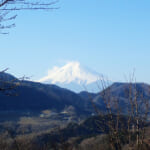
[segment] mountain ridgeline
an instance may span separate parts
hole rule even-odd
[[[5,73],[1,73],[3,78],[0,82],[2,91],[1,89],[0,98],[0,110],[3,111],[31,111],[41,111],[45,109],[49,109],[53,111],[59,112],[65,110],[63,109],[67,109],[67,107],[72,106],[76,112],[80,113],[84,113],[88,112],[88,110],[84,108],[89,105],[88,102],[79,95],[71,91],[59,87],[55,85],[51,85],[38,83],[24,80],[23,81],[19,80],[11,75]],[[3,77],[6,75],[6,78]]]
[[[105,111],[106,107],[104,101],[103,96],[102,96],[104,91],[102,91],[98,93],[89,93],[85,91],[84,92],[76,93],[66,89],[58,87],[58,86],[50,84],[43,84],[38,82],[34,82],[22,80],[20,80],[9,74],[5,73],[0,73],[0,88],[2,89],[0,93],[0,111],[28,111],[30,112],[35,111],[40,112],[40,111],[48,109],[54,112],[71,111],[79,115],[90,115],[95,112],[92,103],[94,103],[98,109]],[[115,83],[108,87],[110,90],[110,94],[118,99],[119,99],[119,107],[123,109],[123,112],[127,112],[126,111],[124,106],[127,105],[127,100],[129,96],[128,95],[127,96],[125,91],[127,91],[130,84],[126,83]],[[138,91],[142,92],[144,97],[148,99],[150,99],[150,86],[147,84],[141,83],[137,83],[136,86],[137,91]],[[112,107],[116,107],[113,105],[112,103]]]
[[[69,150],[73,146],[76,150],[80,149],[79,147],[90,143],[93,144],[92,148],[87,145],[86,150],[95,148],[95,150],[99,149],[103,146],[105,150],[110,149],[109,144],[110,141],[109,136],[113,133],[112,137],[116,137],[116,130],[119,139],[121,139],[121,145],[125,146],[129,142],[125,140],[129,137],[128,128],[133,129],[133,125],[137,128],[137,114],[138,116],[138,127],[145,130],[146,126],[146,132],[149,131],[149,121],[150,115],[146,114],[150,111],[145,111],[146,105],[142,105],[149,103],[150,97],[150,85],[142,83],[114,83],[98,93],[92,93],[85,91],[78,93],[72,91],[52,84],[44,84],[37,82],[33,82],[25,80],[20,80],[9,74],[2,72],[0,74],[0,139],[0,149],[12,150],[13,149],[18,149],[18,144],[21,150],[29,150],[34,149],[38,150],[45,149],[45,150],[52,149],[62,149]],[[136,130],[132,129],[134,137],[135,137]],[[136,108],[138,109],[138,115],[136,112]],[[146,140],[149,140],[149,134],[148,136]],[[133,138],[133,142],[135,142],[135,138]],[[145,113],[148,117],[145,118]],[[118,110],[120,114],[118,116]],[[96,146],[99,145],[99,148]]]
[[[44,83],[55,84],[61,87],[63,87],[67,89],[72,89],[73,91],[80,92],[86,89],[91,92],[98,92],[99,90],[96,83],[97,83],[97,79],[99,79],[101,75],[95,71],[94,71],[91,69],[81,65],[79,62],[68,62],[68,63],[61,67],[56,66],[48,71],[48,74],[42,78],[37,81]]]

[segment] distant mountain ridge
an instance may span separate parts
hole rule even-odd
[[[18,79],[12,75],[8,73],[2,72],[0,72],[0,81],[17,81]]]
[[[62,87],[69,89],[70,89],[76,92],[80,92],[86,89],[87,90],[91,92],[94,92],[99,91],[99,90],[96,83],[100,77],[100,74],[92,70],[82,66],[81,65],[79,62],[70,62],[65,65],[61,67],[55,67],[52,69],[48,71],[48,75],[38,80],[38,82],[46,83],[51,84],[55,84]]]
[[[96,93],[90,93],[86,91],[82,92],[78,94],[67,89],[56,86],[57,85],[44,84],[37,82],[25,81],[21,81],[11,75],[3,73],[2,75],[0,72],[0,77],[3,76],[3,80],[0,81],[0,85],[2,88],[5,84],[6,87],[12,86],[14,83],[14,89],[8,91],[13,95],[15,96],[7,96],[2,90],[0,93],[0,111],[39,111],[39,112],[43,110],[48,109],[55,112],[62,112],[70,110],[79,115],[90,115],[95,112],[92,103],[94,103],[98,109],[104,112],[106,111],[106,108],[102,95],[104,91],[103,91]],[[119,107],[122,108],[123,112],[126,113],[127,111],[125,106],[127,105],[128,96],[125,91],[129,89],[129,84],[127,83],[115,83],[108,87],[110,90],[110,94],[112,95],[119,100]],[[142,92],[144,97],[148,100],[150,99],[150,85],[143,83],[136,83],[136,87],[137,91]],[[15,82],[10,83],[8,82],[4,83],[9,79],[15,79]],[[115,108],[115,105],[111,105],[112,108]],[[131,85],[134,86],[134,84]]]
[[[4,90],[0,92],[0,111],[37,111],[39,112],[43,110],[48,109],[55,112],[61,112],[70,107],[71,105],[74,109],[75,113],[80,114],[86,114],[91,112],[91,108],[87,108],[90,107],[90,103],[81,97],[77,94],[69,90],[62,88],[59,87],[55,85],[46,84],[42,84],[37,82],[25,81],[21,81],[14,77],[15,80],[10,80],[13,82],[6,82],[8,78],[12,79],[13,76],[9,74],[5,73],[2,74],[3,78],[1,82],[0,80],[0,84],[1,88],[10,87],[8,86],[15,87],[9,90],[5,90],[10,94],[12,95],[8,96],[7,95]],[[1,77],[1,72],[0,75]]]
[[[119,101],[118,102],[119,109],[120,109],[122,113],[126,114],[128,110],[127,109],[132,106],[131,105],[129,99],[130,87],[134,94],[132,95],[134,99],[134,97],[135,91],[136,93],[136,97],[139,107],[144,107],[143,104],[142,100],[146,100],[149,104],[150,106],[150,85],[145,83],[126,83],[116,82],[110,86],[93,98],[93,102],[97,105],[96,106],[103,110],[106,110],[106,107],[104,101],[103,96],[102,96],[105,91],[109,90],[108,95],[110,95],[110,96],[109,100],[112,101],[110,105],[112,110],[116,111],[115,110],[116,108],[115,104],[116,106],[115,100]],[[138,101],[142,101],[140,102]]]
[[[90,73],[92,72],[88,70],[84,68],[83,68],[79,62],[70,62],[65,65],[66,66],[60,67],[55,67],[51,70],[49,71],[47,76],[40,79],[39,82],[46,82],[51,81],[52,84],[56,84],[57,82],[64,83],[77,82],[79,84],[83,83],[85,84],[89,84],[93,82],[97,81],[98,77],[98,75],[95,71],[95,73]]]

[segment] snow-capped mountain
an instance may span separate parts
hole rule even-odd
[[[79,91],[87,90],[91,92],[95,92],[98,91],[98,88],[96,83],[100,76],[99,74],[92,70],[82,66],[81,65],[79,62],[70,62],[65,65],[61,67],[55,67],[48,71],[48,75],[38,80],[38,82],[48,83],[53,84],[55,84],[62,87],[72,90],[76,92],[81,92]]]

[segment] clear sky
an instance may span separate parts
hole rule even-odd
[[[82,64],[87,66],[98,72],[106,75],[111,79],[120,81],[124,81],[124,74],[128,75],[134,69],[136,69],[136,74],[137,80],[150,83],[150,0],[61,0],[56,6],[60,7],[60,9],[51,11],[25,11],[17,12],[18,16],[15,21],[16,27],[9,30],[9,35],[0,35],[0,66],[1,70],[5,68],[10,68],[9,72],[19,77],[25,75],[30,77],[31,75],[33,80],[41,78],[47,74],[47,70],[52,68],[54,66],[63,65],[68,61],[78,61]]]

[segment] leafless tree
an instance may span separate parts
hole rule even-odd
[[[144,143],[145,134],[147,119],[148,121],[148,115],[150,111],[150,98],[144,95],[144,91],[140,91],[138,90],[136,80],[133,74],[127,82],[125,87],[124,89],[124,93],[127,99],[126,100],[126,104],[123,106],[124,108],[121,107],[120,102],[121,102],[119,98],[115,95],[112,92],[111,86],[109,86],[108,81],[105,81],[103,77],[100,83],[102,87],[102,92],[100,93],[100,97],[101,97],[105,105],[106,110],[107,111],[103,112],[96,107],[93,102],[95,110],[101,118],[106,115],[108,116],[106,120],[99,121],[99,125],[100,129],[106,132],[106,129],[101,129],[101,124],[105,123],[106,121],[107,130],[110,146],[112,150],[122,150],[123,146],[121,139],[122,137],[123,141],[125,141],[128,146],[128,150],[134,149],[142,150]],[[150,93],[150,87],[149,89],[148,93]]]
[[[15,25],[14,21],[12,24],[12,22],[17,16],[18,11],[25,10],[50,10],[57,9],[59,8],[54,5],[59,1],[57,0],[0,0],[0,34],[6,34],[9,32],[4,32],[4,29],[8,29],[14,27]]]

